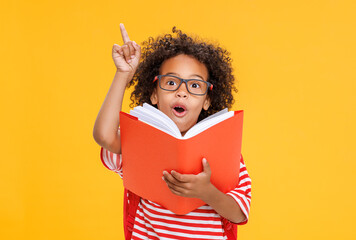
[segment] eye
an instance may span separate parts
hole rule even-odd
[[[174,86],[178,84],[179,82],[179,80],[174,77],[170,76],[164,76],[162,80],[163,80],[164,84],[170,86]]]
[[[167,83],[167,85],[172,85],[170,86],[176,85],[176,82],[173,80],[168,80]]]
[[[201,88],[201,83],[199,82],[193,82],[193,84],[192,82],[190,86],[193,88]]]

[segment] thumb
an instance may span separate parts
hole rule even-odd
[[[203,167],[203,172],[204,172],[210,175],[211,174],[211,170],[210,166],[208,162],[205,158],[202,159]]]

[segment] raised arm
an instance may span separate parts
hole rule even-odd
[[[117,69],[112,83],[96,119],[93,131],[94,140],[101,146],[114,153],[121,153],[121,147],[119,127],[119,112],[121,111],[123,98],[126,87],[132,78],[138,66],[141,53],[141,47],[133,41],[131,41],[123,24],[120,24],[121,33],[124,44],[121,46],[114,44],[112,50],[112,56]]]

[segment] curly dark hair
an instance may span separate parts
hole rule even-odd
[[[198,121],[225,108],[230,108],[234,102],[232,91],[239,92],[234,85],[235,78],[232,74],[231,58],[229,57],[230,53],[226,50],[220,47],[201,40],[196,37],[192,38],[174,26],[172,30],[174,36],[167,34],[159,36],[155,39],[151,37],[142,43],[142,48],[141,61],[133,78],[127,87],[135,85],[135,88],[130,97],[131,101],[130,108],[145,103],[152,104],[150,98],[157,83],[153,83],[154,77],[158,75],[161,66],[164,61],[177,55],[184,54],[193,57],[206,66],[208,70],[208,82],[211,82],[214,86],[212,91],[208,91],[208,96],[212,104],[206,112],[203,108],[199,116]]]

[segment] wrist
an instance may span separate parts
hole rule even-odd
[[[205,191],[201,199],[203,201],[209,205],[210,202],[216,197],[218,189],[210,182]]]
[[[133,71],[125,72],[127,71],[122,71],[118,69],[117,68],[115,74],[117,75],[129,77],[129,76],[133,76],[135,74],[131,72]]]
[[[129,72],[125,72],[119,71],[117,70],[115,74],[114,80],[118,81],[123,84],[125,84],[126,87],[127,85],[131,80],[133,76],[133,73]]]

